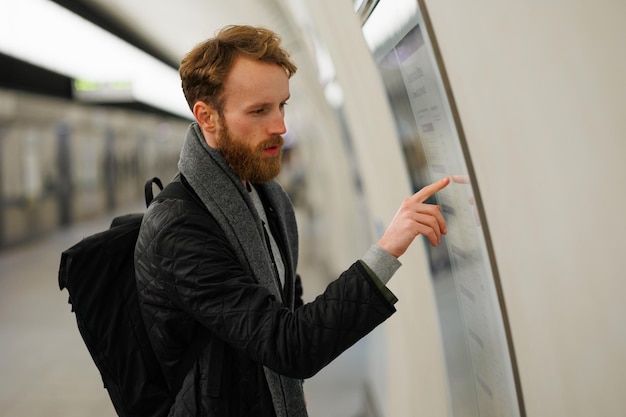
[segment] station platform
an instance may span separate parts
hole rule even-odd
[[[116,415],[98,372],[78,332],[74,315],[70,311],[67,292],[59,290],[57,276],[61,252],[84,237],[108,227],[113,214],[103,218],[74,225],[17,248],[11,248],[0,252],[0,417],[115,417]],[[310,417],[361,417],[366,415],[364,386],[366,365],[367,339],[363,339],[318,374],[305,382],[305,390]],[[311,261],[306,258],[307,249],[302,247],[301,273],[305,280],[305,301],[312,300],[325,286],[323,279],[317,277]]]

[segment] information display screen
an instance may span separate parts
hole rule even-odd
[[[401,23],[389,29],[389,18],[379,18],[387,26],[386,33],[376,26],[376,15],[385,4],[390,2],[380,2],[364,29],[386,89],[414,190],[446,176],[452,177],[452,184],[436,195],[433,202],[441,205],[446,219],[448,232],[437,248],[427,245],[432,282],[435,294],[445,358],[452,416],[520,416],[520,409],[503,317],[496,287],[496,279],[490,260],[485,231],[481,224],[480,207],[474,192],[474,183],[468,171],[468,163],[460,139],[460,130],[455,122],[438,63],[419,7],[415,4],[411,13],[392,11],[393,16],[402,16]]]

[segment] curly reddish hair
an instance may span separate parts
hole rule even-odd
[[[289,78],[294,75],[297,69],[295,65],[289,58],[289,53],[280,47],[281,38],[274,32],[265,28],[242,25],[230,25],[220,30],[215,37],[207,40],[197,45],[182,59],[179,70],[184,94],[191,111],[196,102],[202,101],[212,106],[221,113],[223,105],[222,93],[224,89],[224,85],[236,58],[240,56],[258,60],[264,62],[277,64],[284,68]]]

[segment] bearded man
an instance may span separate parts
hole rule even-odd
[[[182,183],[193,199],[157,198],[146,212],[135,251],[135,266],[141,308],[153,348],[175,395],[164,408],[169,416],[307,416],[301,380],[313,375],[395,312],[396,297],[384,286],[401,264],[398,260],[418,234],[424,234],[435,246],[447,229],[439,208],[422,202],[449,183],[447,178],[431,185],[405,200],[383,237],[312,302],[303,306],[300,278],[297,274],[298,238],[295,217],[289,199],[274,178],[279,174],[283,142],[285,105],[290,96],[289,79],[297,70],[274,32],[249,26],[229,26],[185,55],[180,67],[183,91],[195,119],[187,132],[174,181]],[[194,359],[189,371],[184,368],[189,348],[202,339],[202,350]],[[177,383],[182,368],[184,372],[181,384]]]

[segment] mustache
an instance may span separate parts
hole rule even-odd
[[[284,139],[282,136],[278,135],[274,135],[267,140],[259,145],[259,150],[261,151],[278,146],[278,147],[282,147],[284,144]]]

